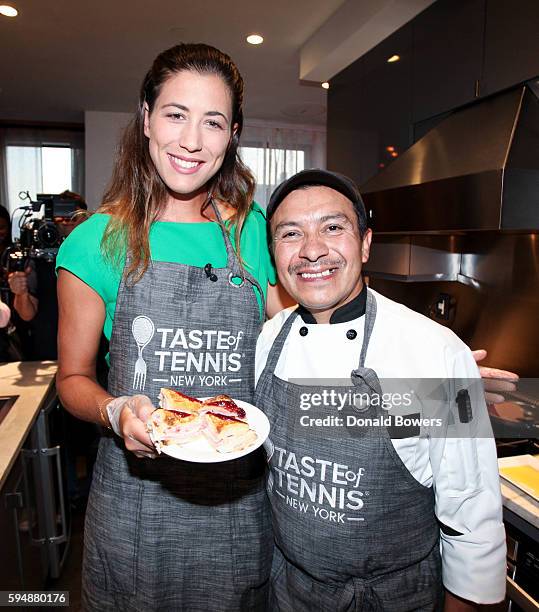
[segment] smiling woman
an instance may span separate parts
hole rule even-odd
[[[255,186],[253,176],[238,156],[239,139],[243,126],[243,80],[235,65],[228,56],[208,45],[179,45],[164,52],[157,57],[142,84],[137,112],[124,135],[111,183],[99,212],[113,214],[103,239],[104,250],[114,256],[120,256],[119,245],[126,232],[131,259],[126,271],[129,279],[137,280],[146,271],[150,254],[148,238],[151,224],[156,221],[200,222],[216,220],[214,203],[224,219],[229,219],[235,228],[235,249],[241,261],[241,235],[244,224],[251,210]]]
[[[238,127],[237,123],[231,126],[232,102],[230,92],[221,77],[213,74],[202,74],[184,71],[176,74],[166,81],[151,113],[147,103],[144,107],[144,132],[150,143],[149,149],[152,160],[161,178],[178,199],[184,199],[185,193],[190,199],[197,191],[206,196],[206,183],[220,169],[228,148],[231,135]],[[171,202],[163,212],[162,220],[177,221],[199,221],[200,211],[180,209]]]
[[[83,583],[84,610],[263,610],[271,559],[271,530],[263,480],[265,465],[261,449],[234,461],[205,466],[158,457],[146,426],[164,386],[198,398],[223,394],[250,403],[253,397],[255,345],[263,314],[268,282],[276,280],[268,251],[264,214],[252,201],[255,180],[236,154],[242,127],[243,80],[230,58],[216,49],[199,43],[173,47],[157,57],[142,84],[137,113],[124,135],[110,185],[99,212],[74,230],[63,244],[57,258],[60,313],[58,389],[65,407],[77,416],[108,428],[100,443],[86,520]],[[107,391],[96,383],[95,360],[102,331],[110,341],[110,371]]]

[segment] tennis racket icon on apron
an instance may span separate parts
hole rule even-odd
[[[143,391],[146,383],[147,369],[146,363],[142,356],[142,352],[154,336],[155,328],[153,321],[145,316],[137,316],[132,323],[132,333],[138,348],[138,357],[135,364],[135,369],[133,383],[133,390]]]

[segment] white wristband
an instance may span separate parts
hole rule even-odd
[[[131,396],[121,396],[114,399],[106,405],[106,409],[109,419],[111,427],[115,434],[122,437],[120,432],[119,423],[121,413],[126,404],[127,400],[129,400]]]

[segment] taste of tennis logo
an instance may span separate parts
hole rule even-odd
[[[370,491],[363,488],[364,480],[367,475],[367,468],[338,463],[328,459],[323,459],[310,455],[299,454],[282,447],[274,446],[270,460],[270,479],[268,491],[270,495],[278,496],[290,509],[313,519],[321,519],[329,523],[340,524],[366,524],[363,510],[370,497]]]
[[[132,332],[138,351],[132,387],[137,390],[144,390],[147,375],[155,382],[165,383],[171,386],[226,386],[230,383],[240,382],[241,378],[230,378],[230,374],[237,376],[241,370],[242,354],[239,349],[245,334],[241,331],[233,332],[229,330],[172,328],[164,327],[156,327],[151,319],[145,316],[137,316],[132,323]],[[144,350],[155,336],[150,352]]]

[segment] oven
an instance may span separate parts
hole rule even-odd
[[[507,594],[504,609],[508,612],[539,612],[539,528],[519,516],[504,505],[503,515],[506,532],[507,546]],[[498,458],[510,457],[521,455],[539,455],[539,443],[537,438],[497,438],[496,442]],[[508,419],[506,433],[522,433],[522,429],[517,430],[512,419]],[[494,421],[492,425],[503,428],[504,424]]]
[[[507,594],[506,598],[508,612],[539,612],[539,528],[524,520],[510,510],[504,507],[504,519],[507,537]]]

